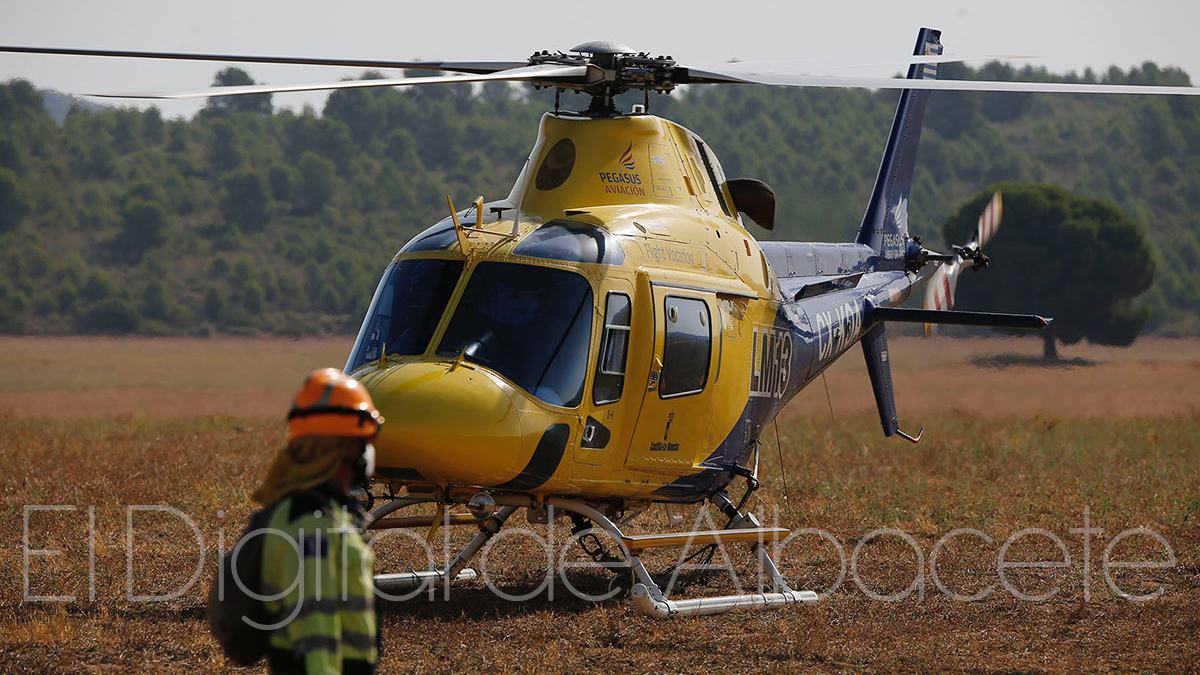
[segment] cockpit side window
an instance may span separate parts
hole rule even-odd
[[[424,353],[463,269],[463,260],[417,259],[393,263],[386,271],[378,287],[356,341],[346,368],[350,372],[367,362],[380,359],[382,355],[416,355]]]
[[[722,187],[726,181],[723,172],[708,148],[700,139],[694,139],[696,144],[700,151],[700,156],[712,189],[722,210],[726,216],[733,217],[733,213],[730,208],[725,197]]]
[[[622,394],[631,326],[631,305],[629,297],[622,293],[608,293],[605,312],[604,328],[593,388],[593,400],[596,405],[602,405],[619,401]]]

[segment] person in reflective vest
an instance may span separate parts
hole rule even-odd
[[[371,444],[383,421],[362,384],[332,368],[312,372],[296,396],[289,414],[288,444],[277,454],[262,485],[254,492],[254,499],[270,509],[262,553],[261,590],[273,618],[268,655],[271,672],[335,673],[340,672],[374,672],[379,656],[379,625],[374,607],[373,556],[361,534],[362,512],[357,501],[348,495],[354,485],[364,485],[373,470],[374,450]]]

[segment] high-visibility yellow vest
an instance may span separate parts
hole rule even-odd
[[[355,517],[330,496],[319,492],[307,492],[287,496],[274,506],[263,542],[262,594],[270,598],[265,604],[276,620],[269,642],[273,660],[290,654],[292,663],[308,672],[341,672],[346,661],[374,668],[378,658],[377,639],[378,629],[373,592],[373,554],[364,541]]]

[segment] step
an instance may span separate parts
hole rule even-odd
[[[638,535],[627,535],[621,538],[625,546],[632,553],[650,549],[687,546],[694,547],[712,544],[774,542],[787,537],[790,531],[785,528],[740,528],[732,529]]]

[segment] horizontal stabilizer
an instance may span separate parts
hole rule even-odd
[[[962,325],[1022,329],[1042,329],[1048,326],[1053,319],[1034,315],[943,310],[876,307],[871,310],[872,319],[879,321]]]

